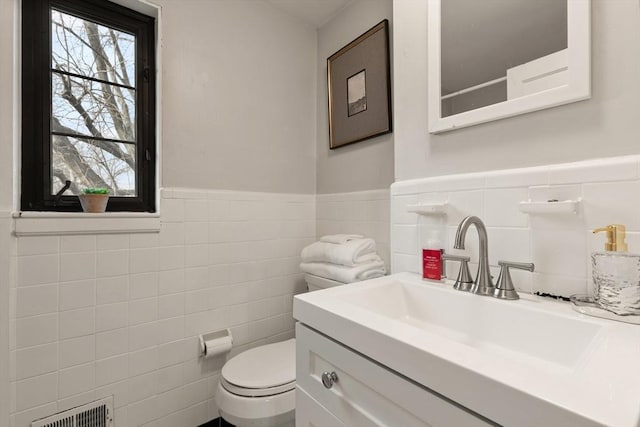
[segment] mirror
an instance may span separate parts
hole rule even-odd
[[[428,54],[429,132],[438,133],[590,98],[590,5],[588,0],[428,0]]]

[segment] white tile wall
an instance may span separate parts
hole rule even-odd
[[[257,345],[293,337],[292,296],[306,289],[298,267],[300,250],[316,238],[316,204],[314,195],[303,195],[172,189],[163,191],[160,234],[19,237],[12,253],[16,274],[11,283],[11,397],[10,402],[12,427],[26,427],[34,419],[111,394],[115,395],[115,416],[118,427],[146,425],[194,427],[218,416],[212,393],[225,357],[203,361],[198,358],[197,334],[230,327],[235,338],[233,354]],[[388,191],[385,198],[358,199],[359,214],[349,213],[349,221],[365,220],[366,233],[382,237],[379,242],[388,244],[388,234],[379,230],[388,210]]]
[[[318,236],[343,233],[354,234],[360,234],[373,238],[376,242],[379,254],[384,261],[388,271],[390,267],[390,219],[389,190],[385,189],[348,193],[322,194],[316,195],[316,213],[317,219],[316,232]]]
[[[447,251],[458,253],[452,247],[456,228],[462,218],[468,215],[478,215],[486,224],[489,237],[489,259],[496,277],[498,260],[532,262],[537,266],[534,274],[518,271],[512,272],[517,289],[526,292],[547,292],[565,296],[590,291],[590,252],[603,249],[604,240],[602,235],[593,236],[591,229],[613,223],[621,223],[627,225],[629,249],[640,253],[640,156],[599,159],[581,162],[511,170],[448,176],[394,183],[391,189],[391,232],[392,272],[409,271],[420,273],[419,243],[412,243],[419,239],[416,214],[408,213],[406,206],[420,201],[433,200],[448,201],[447,225],[448,229]],[[518,203],[525,200],[544,201],[551,199],[583,199],[578,214],[527,215],[518,211]],[[477,237],[473,227],[467,235],[467,254],[477,260]],[[452,263],[447,269],[454,276],[458,270],[458,266]]]

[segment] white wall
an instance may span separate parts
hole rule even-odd
[[[592,0],[592,96],[590,100],[462,129],[438,135],[430,135],[427,130],[427,99],[426,78],[427,70],[426,5],[429,0],[395,0],[393,5],[394,25],[394,47],[395,171],[396,180],[401,180],[465,172],[491,170],[547,164],[636,153],[640,152],[637,136],[640,132],[638,113],[640,108],[640,54],[640,5],[637,0]]]
[[[301,193],[315,193],[315,155],[313,146],[316,108],[315,97],[315,51],[316,35],[313,29],[298,22],[262,1],[217,0],[213,1],[185,0],[156,0],[163,7],[163,137],[163,184],[171,187],[202,188]]]
[[[13,177],[12,173],[13,145],[13,93],[14,87],[13,83],[14,73],[13,65],[14,43],[14,18],[14,0],[0,0],[0,73],[1,77],[0,84],[0,163],[0,211],[10,211],[12,204],[12,193]]]
[[[15,241],[10,234],[10,224],[9,213],[12,209],[13,181],[13,129],[14,87],[13,83],[14,75],[13,65],[14,45],[14,0],[0,0],[0,77],[0,132],[0,424],[6,424],[9,417],[10,408],[9,361],[10,328],[9,319],[9,311],[10,263],[10,248]]]
[[[18,11],[19,0],[0,0],[0,135],[0,314],[0,425],[27,426],[33,419],[113,393],[116,397],[118,425],[196,426],[218,416],[212,394],[223,359],[201,362],[197,356],[196,334],[229,326],[237,337],[234,352],[262,343],[287,338],[293,334],[292,294],[305,289],[298,267],[300,250],[315,238],[315,133],[316,31],[288,17],[262,1],[157,1],[163,8],[163,160],[162,231],[158,234],[14,237],[8,231],[12,223],[6,213],[13,210],[13,149],[16,117],[13,110],[19,89],[13,85],[14,10]],[[190,189],[165,190],[170,186]]]
[[[316,195],[316,235],[321,236],[331,234],[361,234],[374,239],[377,246],[377,252],[384,261],[388,272],[390,269],[390,250],[389,246],[390,232],[390,202],[388,189],[348,193],[322,194]]]
[[[11,316],[10,309],[10,283],[13,276],[12,271],[12,265],[10,256],[11,250],[15,243],[15,239],[10,235],[11,223],[9,212],[0,212],[0,424],[5,423],[9,418],[11,397],[10,390],[10,352],[9,354],[11,332],[10,321]]]
[[[329,149],[327,90],[327,58],[357,37],[385,18],[390,20],[390,33],[394,32],[394,23],[391,0],[356,0],[333,19],[318,30],[317,67],[317,92],[315,96],[317,104],[316,126],[317,176],[316,192],[321,194],[347,192],[388,188],[393,181],[393,134],[388,134],[332,150]],[[394,37],[390,34],[390,43]]]
[[[447,252],[467,254],[472,260],[471,271],[474,276],[477,268],[478,250],[478,238],[474,226],[467,232],[465,252],[452,248],[458,224],[467,215],[478,215],[487,226],[489,259],[493,276],[497,278],[499,274],[498,260],[535,263],[535,273],[518,270],[511,271],[517,291],[530,293],[537,292],[566,296],[591,292],[591,252],[604,250],[605,237],[601,234],[592,234],[593,229],[615,223],[626,225],[629,250],[636,253],[640,250],[640,169],[640,155],[621,157],[509,170],[450,175],[399,182],[392,186],[391,243],[393,272],[407,271],[421,273],[421,227],[429,227],[427,220],[418,218],[416,214],[407,212],[407,205],[426,202],[448,202],[446,220],[448,236],[445,246]],[[565,200],[582,200],[576,213],[565,213],[529,215],[519,211],[519,202],[526,201],[545,202],[550,199]],[[455,279],[459,268],[459,263],[448,263],[447,270],[450,279]]]
[[[299,266],[301,249],[315,239],[315,201],[313,195],[163,189],[163,213],[160,233],[140,234],[18,237],[16,254],[17,276],[12,291],[12,320],[15,324],[15,342],[11,352],[12,410],[15,427],[28,427],[31,420],[110,395],[115,395],[115,420],[119,427],[147,425],[194,427],[218,416],[214,391],[225,356],[204,360],[199,358],[198,335],[230,327],[234,338],[233,355],[250,347],[293,337],[292,297],[306,288]]]

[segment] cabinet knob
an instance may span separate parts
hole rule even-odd
[[[335,371],[333,372],[323,372],[322,377],[322,382],[325,388],[329,389],[332,388],[333,384],[338,381],[338,377]]]

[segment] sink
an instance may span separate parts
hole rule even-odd
[[[293,316],[302,323],[422,386],[443,396],[503,426],[536,427],[542,425],[640,427],[640,326],[590,317],[573,311],[570,304],[526,294],[516,301],[499,300],[454,290],[451,283],[430,282],[413,273],[397,273],[389,276],[299,295],[294,298]]]
[[[570,369],[578,363],[598,334],[601,326],[588,320],[565,316],[510,301],[503,301],[457,291],[439,284],[426,285],[390,277],[368,286],[348,289],[341,295],[342,301],[394,322],[401,322],[419,330],[451,340],[500,357],[538,358],[542,361]]]

